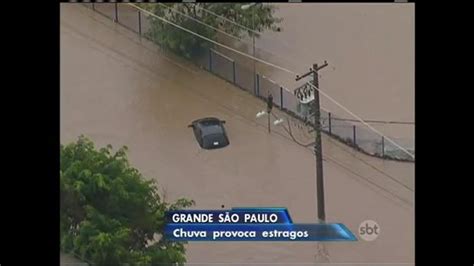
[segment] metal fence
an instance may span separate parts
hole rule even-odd
[[[239,61],[241,58],[234,57],[221,51],[211,43],[206,43],[210,47],[206,49],[197,57],[187,58],[200,67],[252,94],[264,100],[270,92],[273,97],[274,105],[283,111],[305,122],[308,118],[301,110],[295,95],[267,77],[254,71],[249,65]],[[323,132],[332,137],[366,154],[387,159],[406,161],[415,161],[408,154],[389,142],[379,135],[365,127],[356,125],[344,119],[339,118],[333,114],[321,110],[321,123]],[[106,3],[85,4],[96,11],[151,41],[163,49],[160,39],[155,38],[150,34],[154,18],[128,4]],[[409,149],[414,155],[414,149]],[[200,40],[201,44],[206,41]],[[198,37],[188,34],[194,38]]]

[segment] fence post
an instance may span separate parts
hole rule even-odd
[[[258,94],[257,93],[256,91],[257,77],[256,79],[257,74],[255,73],[253,73],[254,87],[254,95]]]
[[[356,127],[357,126],[353,125],[353,142],[354,146],[358,145],[356,143]]]
[[[140,37],[142,35],[141,26],[141,14],[139,9],[138,12],[138,29]]]
[[[115,22],[118,23],[118,6],[117,1],[114,5],[115,11]]]
[[[235,61],[232,61],[233,65],[233,83],[236,84],[236,66]]]
[[[280,108],[283,109],[283,87],[280,87]]]
[[[382,157],[385,157],[385,151],[384,153],[385,149],[384,145],[385,147],[384,142],[384,136],[382,136]]]
[[[332,135],[332,123],[331,114],[332,113],[328,112],[328,120],[329,134]]]
[[[259,75],[257,72],[256,77],[256,95],[259,96],[259,82],[260,84],[259,79]]]
[[[212,72],[212,49],[209,49],[209,71]]]

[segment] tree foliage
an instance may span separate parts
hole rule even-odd
[[[278,30],[278,24],[283,20],[273,16],[276,9],[275,6],[268,4],[258,4],[246,9],[241,9],[242,3],[169,3],[165,4],[141,4],[141,6],[158,16],[205,37],[216,41],[217,31],[200,23],[196,22],[196,19],[206,24],[239,38],[247,36],[252,37],[252,32],[242,27],[237,26],[204,10],[207,10],[240,24],[249,29],[259,32],[266,30]],[[154,41],[178,54],[189,58],[200,55],[206,48],[210,48],[213,44],[161,20],[149,16],[150,25],[150,29],[146,34]]]
[[[162,238],[164,227],[164,212],[171,209],[179,209],[191,206],[195,202],[185,199],[181,199],[172,204],[166,202],[160,197],[156,183],[143,177],[138,170],[130,166],[126,155],[127,147],[123,147],[113,153],[111,145],[97,150],[92,141],[81,135],[76,142],[60,147],[60,225],[61,247],[63,251],[76,253],[87,261],[91,261],[96,265],[118,265],[122,263],[141,264],[169,264],[173,263],[184,264],[185,260],[185,249],[183,243],[169,242]]]

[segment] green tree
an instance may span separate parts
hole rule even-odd
[[[121,263],[142,264],[166,264],[177,263],[181,265],[186,261],[184,243],[170,242],[162,238],[164,227],[164,211],[184,208],[192,206],[195,202],[185,199],[180,199],[174,203],[167,203],[160,197],[156,183],[143,177],[138,170],[130,166],[126,155],[127,147],[123,147],[112,153],[112,145],[97,150],[92,141],[81,135],[76,142],[60,147],[60,225],[61,249],[67,252],[72,252],[97,265],[117,265]]]
[[[237,37],[241,38],[245,36],[253,37],[252,32],[222,19],[203,10],[203,8],[228,19],[235,21],[248,28],[261,33],[265,30],[279,30],[278,24],[283,20],[273,16],[276,9],[275,6],[268,4],[258,4],[246,9],[241,8],[243,4],[239,3],[168,3],[166,4],[141,4],[141,6],[158,16],[215,41],[218,34],[216,30],[199,23],[189,17],[199,20],[206,24],[224,31]],[[150,16],[149,19],[151,26],[149,30],[146,34],[154,41],[169,49],[177,54],[188,58],[198,56],[213,45],[211,43],[160,20]]]

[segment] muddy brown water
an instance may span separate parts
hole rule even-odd
[[[283,18],[280,32],[264,31],[255,41],[255,53],[257,57],[296,73],[303,74],[314,63],[322,64],[324,60],[328,60],[329,66],[320,72],[320,87],[332,97],[364,119],[373,120],[414,122],[414,4],[322,4],[274,4],[277,8],[275,15]],[[232,80],[232,60],[236,61],[236,82],[250,91],[254,91],[254,83],[260,83],[260,95],[265,98],[270,91],[275,97],[275,103],[280,104],[280,86],[284,87],[290,92],[284,92],[283,103],[286,108],[296,112],[296,102],[291,92],[310,79],[304,79],[298,82],[294,80],[295,74],[280,70],[261,62],[257,62],[225,48],[214,45],[214,49],[225,57],[213,53],[212,58],[213,72],[228,80]],[[114,4],[96,4],[94,9],[111,18],[118,16],[118,22],[138,33],[140,26],[143,34],[149,27],[151,17],[126,4],[119,4],[116,15]],[[414,150],[414,124],[390,124],[374,123],[373,127],[405,148]],[[253,40],[247,36],[241,36],[240,41],[219,32],[218,41],[235,49],[253,55]],[[342,130],[342,136],[351,135],[351,124],[357,125],[360,137],[374,142],[381,141],[380,136],[359,122],[348,122]],[[332,113],[333,117],[357,119],[322,95],[321,95],[321,103],[324,110]],[[276,83],[269,83],[264,79],[255,82],[253,75],[254,71]],[[203,67],[208,67],[209,56],[207,52],[199,62]],[[390,150],[392,145],[387,141],[386,147]],[[373,101],[368,106],[367,101]]]
[[[257,42],[257,46],[263,48],[272,54],[267,56],[301,73],[305,72],[314,63],[322,64],[325,59],[330,65],[321,72],[320,87],[334,98],[365,119],[405,121],[414,121],[414,4],[399,4],[377,3],[366,4],[334,3],[313,3],[309,4],[278,4],[276,15],[284,18],[281,32],[266,32]],[[414,126],[378,126],[379,129],[394,137],[414,139]],[[322,105],[343,117],[351,117],[347,113],[323,97]]]
[[[275,16],[283,18],[280,32],[265,31],[260,38],[256,38],[256,56],[300,74],[306,73],[313,64],[323,64],[324,60],[328,61],[328,67],[320,71],[320,88],[360,117],[370,120],[414,122],[414,4],[350,4],[328,3],[284,4],[274,4],[277,8]],[[414,147],[414,125],[373,124],[373,127],[407,147]],[[295,82],[295,75],[261,63],[257,63],[257,70],[292,91],[304,81]],[[323,107],[339,117],[354,119],[354,117],[325,97],[321,95],[321,103]],[[228,40],[226,44],[238,49],[244,49],[252,54],[252,40],[244,37],[242,43]],[[234,58],[240,58],[237,54],[221,49]],[[239,61],[247,61],[241,57]]]
[[[61,144],[73,141],[81,134],[89,136],[100,146],[111,144],[115,146],[128,145],[130,162],[146,176],[157,180],[168,200],[187,197],[195,200],[199,209],[246,206],[283,206],[288,208],[294,221],[303,223],[316,222],[315,163],[311,151],[293,143],[281,128],[273,128],[271,134],[267,133],[266,122],[255,118],[257,112],[264,109],[263,103],[251,95],[212,75],[182,60],[163,53],[156,47],[108,19],[78,4],[61,4],[60,43]],[[360,223],[367,219],[376,220],[383,231],[374,242],[326,243],[331,263],[355,262],[360,263],[414,263],[414,215],[413,210],[414,164],[385,161],[362,155],[341,144],[323,137],[327,222],[344,222],[356,235]],[[233,263],[248,264],[277,262],[287,265],[316,262],[316,243],[276,242],[220,242],[216,243],[188,243],[187,257],[190,264]],[[216,116],[225,120],[231,143],[228,148],[205,152],[199,148],[190,129],[186,127],[190,121],[206,116]],[[295,135],[306,142],[312,139],[303,131],[295,128]],[[277,111],[277,116],[286,117]]]

